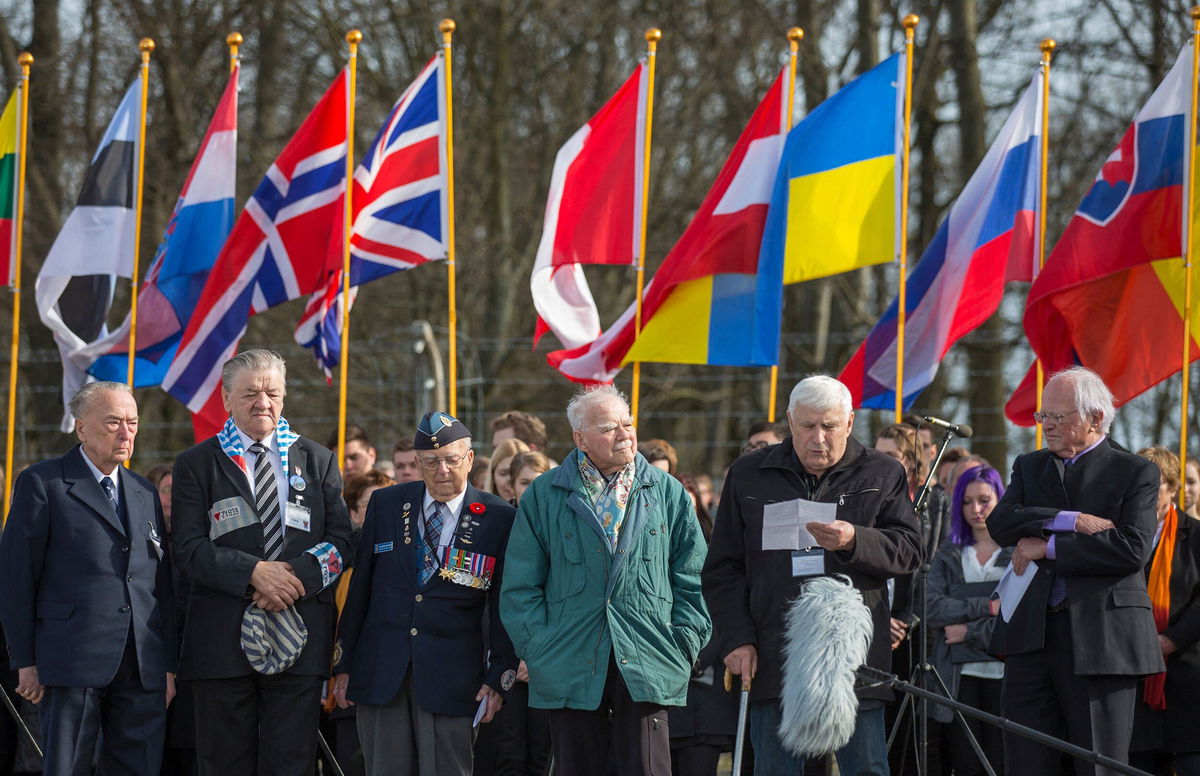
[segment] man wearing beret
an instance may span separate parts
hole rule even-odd
[[[197,756],[201,776],[301,775],[313,773],[323,680],[328,676],[334,629],[334,589],[352,533],[349,515],[341,496],[341,478],[334,453],[293,431],[282,414],[287,366],[278,353],[250,349],[225,362],[222,371],[222,400],[230,416],[220,433],[182,453],[175,462],[172,495],[173,537],[180,567],[192,582],[183,635],[181,674],[192,682],[195,703]]]
[[[339,624],[334,693],[340,706],[358,705],[358,727],[368,776],[468,776],[473,770],[473,724],[489,722],[502,705],[502,697],[512,686],[518,661],[499,617],[498,605],[504,551],[516,512],[507,502],[472,487],[467,480],[474,459],[469,432],[462,422],[445,413],[431,412],[423,418],[413,441],[423,480],[377,490],[369,502],[349,593]]]

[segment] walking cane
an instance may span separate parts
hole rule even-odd
[[[751,680],[743,675],[741,683],[737,732],[733,757],[732,776],[740,776],[741,772],[745,742],[749,695],[751,687]],[[724,675],[724,687],[727,692],[732,690],[733,684],[733,674],[726,668]]]
[[[4,688],[0,686],[0,694],[3,698],[4,704],[12,717],[26,736],[39,758],[44,758],[43,752],[36,739],[28,727]]]

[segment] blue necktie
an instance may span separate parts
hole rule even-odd
[[[437,570],[439,565],[437,557],[442,530],[445,518],[445,505],[441,502],[435,501],[431,512],[425,516],[424,551],[419,578],[420,583],[423,587]]]

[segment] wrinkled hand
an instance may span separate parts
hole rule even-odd
[[[1047,541],[1043,539],[1027,537],[1020,539],[1012,555],[1012,562],[1015,573],[1019,576],[1023,575],[1030,561],[1046,558]]]
[[[339,673],[334,676],[333,694],[334,699],[339,708],[345,709],[356,704],[347,699],[346,695],[350,675],[347,673]]]
[[[897,648],[907,635],[908,625],[904,622],[895,618],[890,618],[891,649],[894,650]]]
[[[36,666],[30,666],[18,669],[18,683],[16,689],[17,694],[34,704],[40,703],[44,693],[44,686],[40,683]]]
[[[168,672],[166,674],[166,680],[165,701],[168,709],[177,692],[175,678],[175,674]]]
[[[1088,535],[1092,535],[1115,527],[1114,523],[1110,520],[1086,513],[1082,513],[1076,518],[1075,525],[1075,532]]]
[[[945,641],[946,644],[956,644],[965,642],[968,628],[966,624],[951,624],[944,627]]]
[[[282,611],[303,597],[305,591],[302,583],[294,574],[290,563],[275,561],[259,561],[252,572],[250,583],[257,593],[252,597],[258,607],[275,611]]]
[[[484,716],[480,719],[481,724],[490,722],[501,708],[503,704],[502,696],[496,691],[484,683],[481,687],[475,698],[477,702],[482,701],[486,696],[487,700],[487,707]]]
[[[1163,656],[1165,657],[1177,651],[1177,645],[1168,637],[1158,633],[1158,640]]]
[[[528,667],[526,661],[520,660],[518,668],[517,668],[515,677],[516,681],[528,683],[529,679]]]
[[[812,535],[819,545],[827,551],[851,551],[855,545],[855,526],[847,521],[836,520],[829,524],[814,522],[807,523],[805,527]]]
[[[757,650],[755,645],[748,644],[737,647],[724,657],[724,665],[731,673],[742,677],[742,684],[747,685],[755,676],[757,672]]]

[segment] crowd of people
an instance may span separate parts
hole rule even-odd
[[[996,773],[1112,773],[1111,769],[929,703],[926,741],[899,693],[868,681],[857,685],[853,732],[823,755],[791,751],[780,729],[790,698],[789,612],[811,578],[834,575],[856,589],[873,625],[866,664],[978,708],[1153,774],[1200,774],[1200,722],[1193,697],[1200,688],[1200,464],[1192,458],[1181,483],[1178,457],[1160,446],[1129,453],[1108,436],[1114,412],[1111,394],[1095,374],[1077,367],[1049,379],[1039,414],[1047,447],[1018,456],[1009,475],[960,445],[948,449],[919,417],[883,427],[869,448],[856,438],[850,392],[834,378],[813,375],[794,386],[784,422],[752,425],[741,453],[719,476],[684,472],[668,439],[639,439],[625,396],[609,385],[579,391],[565,409],[572,451],[556,462],[543,420],[515,409],[491,419],[488,450],[458,418],[433,410],[384,457],[364,428],[347,428],[344,458],[291,428],[283,414],[287,364],[271,351],[249,350],[223,365],[222,396],[229,418],[221,432],[140,476],[126,468],[137,433],[137,403],[124,384],[91,382],[71,402],[78,445],[19,474],[0,546],[0,622],[12,675],[4,690],[21,699],[46,756],[42,765],[17,756],[21,731],[6,714],[0,773],[282,775],[343,772],[349,776],[714,774],[739,736],[739,689],[750,697],[743,771],[760,775],[822,773],[835,761],[841,774],[912,773],[919,749],[932,774],[986,774],[978,748]],[[781,540],[777,507],[794,503],[828,518],[796,522]]]

